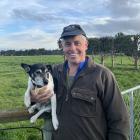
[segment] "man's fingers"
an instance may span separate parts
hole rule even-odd
[[[43,103],[48,102],[52,96],[53,95],[51,91],[52,90],[45,89],[45,91],[44,89],[42,93],[42,91],[32,90],[31,91],[31,100],[36,102]]]
[[[39,97],[37,98],[42,98],[47,97],[53,94],[51,93],[42,93],[44,94],[40,94],[36,95]]]
[[[45,103],[43,102],[48,102],[53,95],[52,93],[48,93],[46,94],[45,92],[44,94],[38,95],[38,102]]]
[[[50,101],[50,98],[54,95],[52,94],[48,94],[48,95],[41,98],[39,100],[40,103],[46,103]]]

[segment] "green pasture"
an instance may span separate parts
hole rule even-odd
[[[3,110],[9,110],[17,108],[20,108],[24,107],[23,100],[24,95],[27,85],[28,76],[27,75],[21,67],[20,64],[23,63],[33,64],[34,63],[39,63],[54,64],[61,63],[65,60],[63,56],[55,56],[49,55],[51,56],[0,56],[0,109]],[[129,88],[131,88],[140,84],[140,70],[136,70],[133,64],[133,60],[131,57],[123,56],[116,56],[115,59],[115,64],[114,68],[112,68],[111,63],[111,57],[106,55],[105,60],[105,66],[107,66],[114,74],[116,78],[121,91],[123,91]],[[5,139],[1,137],[6,135],[5,132],[0,132],[0,140],[19,140],[17,139],[23,140],[27,140],[27,137],[27,135],[23,134],[24,135],[20,136],[21,134],[20,133],[16,131],[16,134],[14,131],[14,139]],[[0,124],[0,128],[10,127],[17,126],[31,126],[31,125],[28,120],[25,122],[21,122],[5,124]],[[30,130],[23,131],[17,130],[23,133],[32,133],[32,137],[28,139],[29,140],[35,139],[34,136],[35,138],[34,131],[30,132]],[[100,63],[100,56],[94,56],[94,60],[96,63]],[[40,126],[42,125],[42,121],[38,121],[35,125],[34,123],[33,126]],[[36,131],[35,134],[37,134]]]
[[[49,55],[51,56],[0,56],[0,109],[9,109],[14,108],[23,107],[23,98],[27,85],[27,81],[28,77],[27,75],[21,67],[20,64],[23,63],[33,64],[34,63],[40,63],[55,64],[60,63],[64,61],[64,57],[62,56],[55,56]],[[115,66],[113,69],[111,66],[111,57],[107,56],[106,58],[105,56],[105,64],[114,74],[120,87],[121,91],[131,88],[140,84],[140,70],[136,70],[133,64],[133,59],[125,56],[122,57],[123,64],[121,64],[121,57],[117,56],[116,58],[115,56]],[[100,63],[100,57],[95,55],[94,60],[96,63]]]
[[[6,56],[2,57],[1,55],[0,60],[0,109],[8,109],[20,107],[23,107],[23,98],[25,90],[26,90],[28,77],[27,75],[21,67],[20,64],[23,63],[33,64],[34,63],[47,63],[51,64],[60,63],[63,61],[63,56]]]
[[[24,106],[23,101],[24,95],[27,85],[28,77],[27,75],[21,67],[20,64],[23,63],[33,64],[34,63],[43,63],[52,64],[61,63],[63,60],[63,56],[0,56],[0,110],[4,111],[7,110],[14,110],[18,108],[23,108]],[[17,130],[7,131],[0,131],[0,140],[42,140],[38,137],[41,137],[41,133],[38,131],[34,129],[15,129]],[[0,129],[7,128],[15,127],[19,127],[26,126],[41,127],[43,123],[43,120],[39,120],[34,124],[30,124],[30,122],[28,121],[24,121],[13,123],[8,123],[6,124],[0,123]]]

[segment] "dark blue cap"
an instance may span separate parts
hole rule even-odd
[[[73,24],[69,25],[63,28],[63,31],[60,38],[64,38],[70,36],[83,35],[86,37],[86,33],[84,31],[81,27],[80,25],[76,24]]]

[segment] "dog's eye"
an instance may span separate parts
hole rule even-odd
[[[49,72],[47,71],[49,70],[45,69],[45,73]]]
[[[36,73],[37,74],[41,74],[43,72],[41,70],[37,70]]]
[[[49,73],[47,73],[47,78],[49,78]]]

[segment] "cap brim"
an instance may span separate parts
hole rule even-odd
[[[84,32],[78,31],[74,31],[70,32],[67,32],[62,34],[61,37],[62,38],[70,36],[83,35],[86,37],[86,34],[82,33]]]

